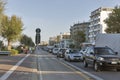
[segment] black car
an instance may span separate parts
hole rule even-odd
[[[120,69],[120,56],[117,55],[117,51],[116,54],[111,48],[107,47],[89,47],[87,51],[86,52],[84,60],[84,67],[88,67],[88,64],[92,64],[94,68],[95,71],[99,71],[105,68],[116,69],[118,72]]]
[[[57,57],[64,58],[64,56],[66,49],[64,48],[62,48],[58,51],[57,56]]]

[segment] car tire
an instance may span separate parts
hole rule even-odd
[[[94,64],[94,70],[97,72],[101,70],[100,67],[96,61]]]
[[[120,69],[116,69],[116,71],[120,71]]]
[[[84,67],[88,67],[88,64],[84,58],[84,62],[83,60]]]
[[[64,57],[65,62],[66,60],[66,58]]]
[[[68,56],[68,61],[71,62],[70,56],[69,58]]]

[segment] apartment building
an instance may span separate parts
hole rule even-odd
[[[69,45],[73,44],[73,43],[70,37],[70,33],[68,32],[64,32],[66,33],[61,33],[58,35],[54,37],[50,37],[49,40],[49,45],[57,45],[57,47],[62,48],[68,48],[69,46]]]
[[[57,40],[56,37],[50,37],[49,40],[49,45],[52,46],[55,44],[56,44]]]
[[[102,33],[106,33],[105,30],[107,26],[104,21],[107,17],[108,19],[109,14],[112,12],[113,8],[111,8],[101,7],[91,12],[90,19],[89,32],[89,42],[90,42],[94,43],[95,41],[95,37],[96,39],[97,34]]]
[[[59,44],[60,44],[60,48],[69,48],[72,43],[73,45],[73,41],[71,39],[70,32],[66,32],[66,33],[61,34],[61,40]]]
[[[88,41],[89,28],[90,23],[88,22],[82,22],[84,23],[80,23],[74,24],[74,25],[70,27],[70,32],[72,40],[74,36],[77,32],[78,31],[84,31],[86,35],[86,41]]]

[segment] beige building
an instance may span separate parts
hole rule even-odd
[[[63,42],[63,40],[68,41],[70,38],[70,33],[68,32],[64,32],[66,33],[62,33],[54,37],[50,37],[49,40],[49,45],[51,45],[60,44],[62,40]]]
[[[52,46],[57,43],[57,37],[50,37],[49,40],[49,45]]]
[[[88,41],[88,36],[89,32],[88,34],[89,30],[89,24],[91,23],[87,22],[82,22],[84,23],[80,23],[74,24],[74,25],[70,27],[70,32],[72,40],[77,31],[84,31],[86,35],[86,41]]]

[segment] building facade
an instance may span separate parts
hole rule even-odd
[[[55,37],[50,37],[49,40],[49,45],[52,46],[55,44],[56,44],[57,40],[57,38]]]
[[[66,33],[61,34],[61,40],[59,44],[60,44],[60,48],[69,48],[72,43],[73,45],[73,41],[71,39],[70,32],[66,32]]]
[[[101,7],[97,9],[92,12],[91,11],[90,20],[89,33],[89,42],[90,42],[94,43],[95,41],[95,37],[96,39],[97,34],[102,33],[106,33],[105,30],[107,26],[104,21],[107,17],[108,19],[109,14],[112,13],[113,8],[109,8]]]
[[[70,33],[71,32],[64,32],[66,33],[62,33],[54,37],[50,37],[49,40],[49,45],[53,46],[51,45],[56,46],[59,48],[68,48],[69,46],[69,45],[73,44],[71,40]]]
[[[85,32],[86,37],[85,35],[86,39],[86,43],[88,40],[89,28],[90,23],[88,22],[82,22],[84,23],[79,23],[75,24],[72,26],[70,28],[71,39],[73,39],[74,35],[78,32],[76,31],[81,31]]]

